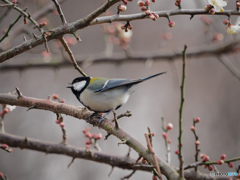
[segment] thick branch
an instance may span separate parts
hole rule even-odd
[[[3,104],[7,104],[21,106],[31,108],[51,111],[55,113],[59,113],[69,115],[75,117],[79,119],[82,119],[91,124],[94,126],[98,126],[99,117],[95,117],[89,118],[92,113],[85,108],[81,108],[70,105],[55,102],[51,101],[48,99],[39,99],[28,97],[23,96],[19,98],[13,95],[9,94],[0,94],[0,103]],[[137,152],[140,156],[144,157],[146,160],[152,164],[154,164],[154,160],[151,153],[149,153],[146,147],[142,145],[142,144],[120,128],[116,129],[115,130],[115,126],[111,121],[107,121],[108,120],[104,119],[101,124],[100,127],[109,133],[115,136]],[[169,165],[162,161],[158,159],[159,164],[161,169],[161,172],[169,179],[177,179],[178,175],[176,171]]]
[[[106,153],[96,151],[92,152],[90,151],[86,151],[85,149],[59,143],[59,144],[47,142],[45,141],[41,141],[29,138],[16,136],[4,133],[0,133],[0,142],[3,143],[7,144],[12,147],[18,147],[21,149],[27,149],[34,150],[42,152],[49,154],[61,154],[69,156],[73,158],[78,158],[90,160],[96,162],[108,164],[112,166],[114,166],[125,169],[149,171],[153,170],[151,166],[143,166],[141,163],[135,164],[136,160],[129,157],[124,156],[110,155]]]
[[[101,15],[106,9],[110,7],[115,3],[119,2],[119,0],[114,0],[116,1],[109,1],[105,4],[90,14],[85,18],[79,20],[70,24],[67,24],[63,27],[61,26],[57,28],[52,30],[52,34],[47,37],[47,41],[49,41],[53,39],[57,39],[65,34],[69,34],[86,27],[89,26],[89,23],[92,22],[91,25],[106,23],[109,23],[115,21],[130,21],[140,19],[144,19],[146,15],[143,13],[134,14],[126,15],[117,15],[101,17],[97,18],[97,16]],[[32,48],[36,47],[36,46],[44,43],[45,41],[44,37],[38,37],[36,38],[31,40],[23,43],[22,44],[8,50],[4,52],[0,53],[0,63],[5,61]],[[160,17],[165,17],[177,15],[192,15],[209,14],[204,10],[185,10],[181,9],[183,10],[165,11],[158,11],[154,13],[158,13]],[[236,11],[225,11],[221,13],[216,13],[215,15],[240,15],[240,12]]]

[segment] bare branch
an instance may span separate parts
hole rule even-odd
[[[76,147],[69,145],[52,143],[24,137],[21,137],[5,133],[0,133],[0,141],[1,143],[5,143],[12,147],[18,147],[22,149],[27,149],[34,150],[46,153],[47,154],[60,154],[69,156],[74,158],[74,159],[78,158],[90,160],[96,162],[108,164],[112,166],[114,166],[125,169],[131,169],[138,170],[149,171],[153,170],[151,166],[144,166],[139,163],[135,165],[135,159],[128,158],[122,157],[124,156],[110,155],[109,153],[105,153],[96,151],[93,153],[87,151],[83,148]]]
[[[22,16],[23,15],[19,15],[15,21],[11,24],[10,24],[8,29],[1,39],[0,40],[0,44],[7,36],[8,38],[8,34],[12,28],[18,21]]]
[[[68,54],[70,58],[71,62],[76,70],[78,70],[79,73],[86,77],[87,76],[78,65],[72,52],[66,41],[62,36],[61,38],[59,38],[60,41],[65,49],[65,50]]]
[[[94,64],[111,63],[115,64],[124,63],[137,62],[141,62],[145,63],[147,59],[150,59],[156,61],[163,61],[167,60],[171,61],[177,59],[181,59],[182,55],[180,51],[178,52],[168,52],[170,53],[163,52],[159,52],[143,53],[145,54],[139,53],[135,53],[129,57],[128,56],[127,58],[125,54],[115,54],[114,57],[110,57],[105,55],[106,54],[97,54],[91,57],[87,56],[75,56],[77,57],[75,58],[80,60],[76,63],[80,65]],[[186,55],[187,58],[193,58],[198,57],[196,58],[207,56],[214,56],[218,55],[227,54],[233,52],[236,46],[239,44],[240,38],[236,38],[235,40],[227,41],[229,42],[224,42],[217,44],[213,44],[206,47],[206,46],[195,48],[190,49]],[[4,65],[0,66],[0,70],[2,71],[12,69],[36,68],[44,68],[51,67],[49,68],[55,67],[59,68],[60,67],[69,66],[73,64],[68,61],[64,60],[63,61],[62,57],[55,56],[54,60],[55,59],[59,59],[59,63],[51,63],[29,64],[31,63],[20,65]],[[31,61],[31,58],[26,60]]]
[[[57,0],[52,0],[54,3],[60,16],[62,23],[62,25],[65,25],[67,22],[63,13],[60,5]]]

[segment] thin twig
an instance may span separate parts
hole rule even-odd
[[[195,158],[195,162],[198,162],[198,155],[200,151],[199,146],[199,145],[195,143]],[[193,121],[193,126],[195,127],[193,131],[194,136],[195,138],[195,142],[198,140],[199,140],[199,138],[196,131],[196,123],[194,118]],[[195,171],[197,171],[197,165],[195,168]]]
[[[19,15],[15,21],[11,24],[10,23],[9,27],[6,32],[0,40],[0,44],[8,35],[8,34],[12,28],[19,20],[22,16],[23,15]]]
[[[183,62],[182,65],[182,80],[180,88],[181,92],[180,106],[179,111],[179,135],[178,139],[179,143],[178,142],[179,154],[178,153],[179,161],[179,174],[180,178],[182,178],[184,177],[183,166],[184,160],[183,162],[182,147],[182,132],[183,134],[182,123],[183,108],[184,100],[185,102],[184,96],[184,92],[185,78],[186,74],[185,70],[186,58],[186,51],[187,47],[185,44],[182,54],[182,58]]]
[[[87,76],[78,65],[76,61],[74,56],[73,55],[73,54],[66,41],[64,38],[65,37],[62,37],[58,39],[60,40],[60,41],[65,49],[65,50],[68,54],[73,65],[76,70],[78,70],[79,74],[80,73],[85,77]]]
[[[145,135],[146,140],[148,148],[148,149],[152,155],[154,160],[154,166],[156,167],[159,179],[162,180],[160,168],[156,157],[154,151],[153,151],[151,143],[149,138],[149,134],[147,133],[143,134]]]
[[[170,144],[168,142],[167,138],[164,138],[166,150],[167,150],[166,158],[167,156],[166,162],[169,163],[170,163],[171,159],[171,151]],[[161,120],[162,118],[162,128],[165,133],[167,133],[166,126],[166,124],[164,119],[162,116]]]
[[[137,170],[133,170],[130,174],[125,176],[121,178],[121,180],[128,179],[133,176],[136,171]]]
[[[20,8],[15,4],[14,4],[7,0],[1,0],[7,4],[12,5],[13,8],[25,17],[28,18],[41,33],[44,33],[43,29],[41,29],[38,23],[32,18],[30,14],[25,12],[25,10],[23,10]]]
[[[60,5],[57,0],[52,0],[54,3],[56,7],[62,22],[62,25],[68,24],[67,23],[66,19],[63,13]]]

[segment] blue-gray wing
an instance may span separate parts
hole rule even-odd
[[[130,86],[134,84],[136,84],[142,81],[141,79],[137,80],[121,79],[114,79],[106,81],[104,85],[100,88],[94,91],[95,92],[102,92],[115,88],[123,86]]]

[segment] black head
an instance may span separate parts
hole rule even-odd
[[[69,89],[70,87],[73,93],[77,98],[77,99],[81,100],[79,98],[80,95],[88,85],[90,81],[90,77],[80,77],[76,78],[72,81],[71,86],[68,86]]]

